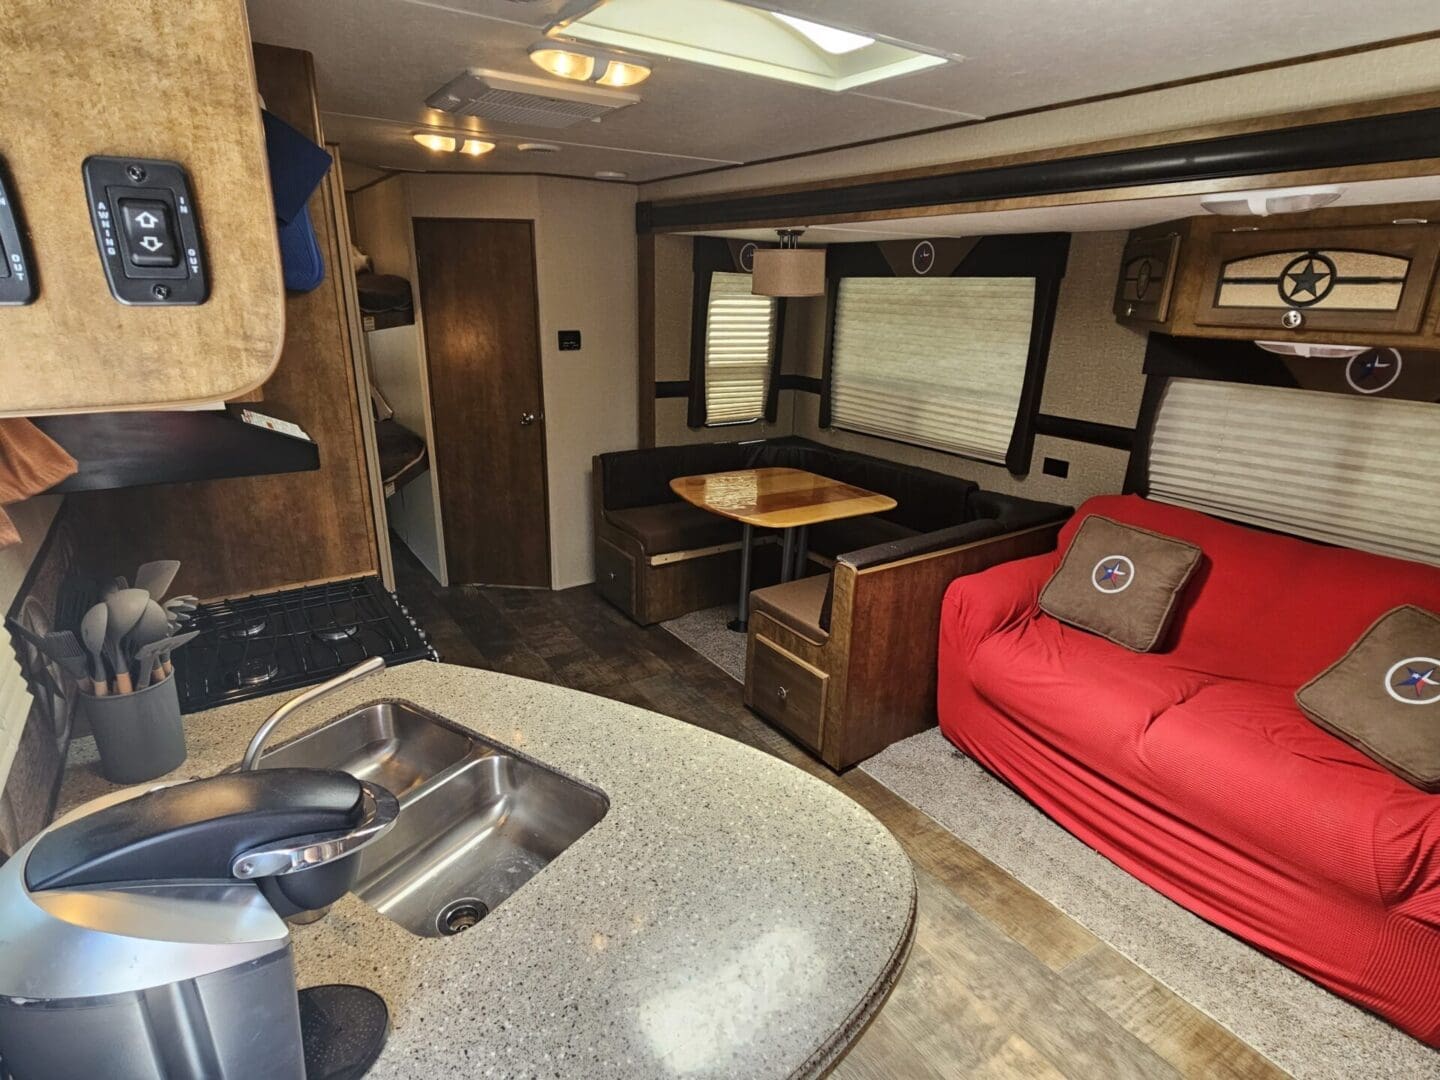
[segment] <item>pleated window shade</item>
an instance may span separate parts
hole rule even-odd
[[[764,415],[775,346],[776,300],[770,297],[752,295],[750,274],[717,272],[712,275],[706,322],[705,355],[705,398],[707,426],[755,421]]]
[[[831,372],[831,422],[835,426],[1004,464],[1017,416],[1028,361],[1035,296],[1034,278],[953,278],[848,278],[841,282],[836,313]]]
[[[1440,565],[1440,499],[1435,498],[1435,463],[1440,460],[1440,405],[1201,380],[1171,379],[1164,393],[1152,437],[1149,467],[1150,497],[1310,539]]]

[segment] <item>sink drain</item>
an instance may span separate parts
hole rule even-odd
[[[436,926],[441,936],[452,936],[473,927],[488,914],[489,908],[481,901],[474,898],[463,898],[451,902],[441,910],[436,919]]]

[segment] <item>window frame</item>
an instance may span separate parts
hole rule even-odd
[[[695,430],[743,427],[762,422],[771,423],[777,420],[787,302],[781,298],[775,298],[775,316],[772,332],[769,375],[761,415],[749,420],[720,421],[712,424],[707,419],[706,351],[712,280],[715,273],[751,273],[743,264],[747,253],[776,245],[733,241],[712,237],[697,237],[694,242],[689,384],[687,426]]]
[[[1070,239],[1069,233],[1039,233],[975,238],[942,238],[831,246],[827,267],[826,319],[819,425],[823,429],[847,430],[832,423],[834,348],[840,281],[854,277],[1027,277],[1036,280],[1028,357],[1013,431],[1003,467],[1016,477],[1028,474],[1032,463],[1036,428],[1060,289],[1066,270]],[[903,438],[862,432],[857,434],[997,467],[993,461]],[[915,271],[912,253],[922,244],[931,245],[934,273],[926,276]]]

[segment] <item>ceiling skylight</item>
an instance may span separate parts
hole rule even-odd
[[[844,55],[874,44],[876,39],[837,28],[824,25],[780,12],[774,12],[774,17],[801,33],[825,51],[834,55]]]
[[[766,0],[578,0],[579,6],[567,9],[568,14],[547,30],[550,37],[686,61],[837,92],[942,65],[948,58],[771,10]]]

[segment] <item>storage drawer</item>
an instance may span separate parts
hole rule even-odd
[[[762,636],[756,634],[752,667],[750,672],[749,699],[753,709],[811,749],[819,752],[828,680],[828,675],[790,654]]]
[[[604,539],[596,537],[596,586],[603,598],[633,617],[635,613],[636,605],[634,593],[635,573],[634,561],[628,554]]]

